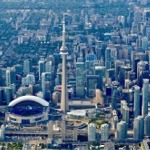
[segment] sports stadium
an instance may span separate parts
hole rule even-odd
[[[27,95],[25,96],[20,97],[16,99],[15,99],[9,103],[8,108],[7,116],[6,117],[8,122],[19,124],[25,125],[26,124],[34,124],[40,122],[46,121],[48,120],[49,104],[48,102],[41,98],[35,96]]]

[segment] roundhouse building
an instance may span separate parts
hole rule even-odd
[[[43,99],[40,98],[35,96],[27,95],[18,98],[10,102],[8,106],[7,120],[8,121],[12,123],[22,124],[23,125],[28,124],[32,124],[40,122],[47,121],[48,119],[49,103]]]

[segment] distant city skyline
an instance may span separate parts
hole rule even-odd
[[[117,149],[121,148],[128,149],[148,149],[150,130],[149,132],[150,116],[150,49],[150,0],[62,0],[5,0],[0,1],[0,143],[2,147],[20,147],[27,150],[34,148],[35,149],[53,148],[62,149],[95,149],[99,148],[108,149],[108,148]]]

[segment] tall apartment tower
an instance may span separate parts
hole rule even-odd
[[[139,86],[135,86],[134,89],[134,118],[140,115],[140,87]]]
[[[61,110],[65,113],[67,112],[69,108],[68,103],[67,87],[67,83],[66,72],[66,57],[68,53],[67,50],[65,40],[65,15],[63,15],[63,24],[62,39],[62,45],[60,49],[60,54],[62,57],[62,84],[61,99]]]
[[[125,121],[122,121],[118,123],[117,126],[117,140],[125,140],[127,137],[127,125]]]
[[[108,141],[109,135],[109,125],[107,124],[102,124],[101,127],[101,140],[104,141]]]
[[[150,115],[147,115],[144,119],[144,135],[146,136],[150,136]]]
[[[134,130],[133,128],[134,132],[134,135],[133,136],[134,140],[140,140],[144,138],[144,118],[141,116],[139,116],[135,118],[134,121]]]
[[[149,79],[143,79],[143,83],[142,94],[142,115],[143,117],[148,114],[148,100],[149,86]]]
[[[96,128],[95,124],[91,123],[89,124],[88,125],[88,141],[95,141],[96,139]]]

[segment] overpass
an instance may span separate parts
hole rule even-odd
[[[36,132],[32,131],[33,132],[29,131],[10,131],[6,130],[5,135],[6,136],[44,136],[48,137],[49,133],[48,135],[48,131],[40,131]],[[77,135],[80,134],[85,134],[83,135],[87,134],[87,131],[81,130],[77,130]],[[56,136],[61,135],[61,131],[53,131],[53,135]],[[66,131],[66,132],[68,135],[71,134],[71,131],[73,132],[73,130],[67,130]],[[67,132],[68,131],[70,132]]]
[[[83,101],[79,100],[81,101],[77,100],[73,100],[72,102],[72,100],[68,102],[69,108],[83,109],[84,108],[96,108],[96,104],[92,103],[89,101]],[[58,103],[57,106],[60,107],[60,103]]]

